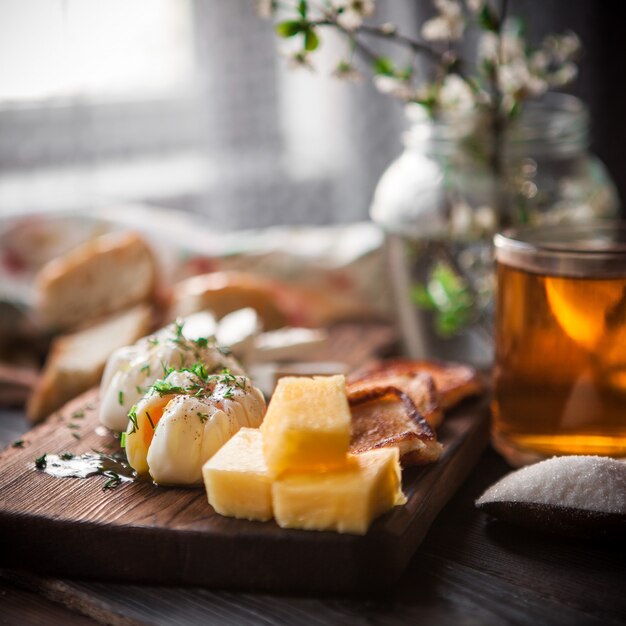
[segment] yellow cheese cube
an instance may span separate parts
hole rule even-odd
[[[345,457],[349,446],[351,416],[346,394],[344,375],[324,377],[286,377],[279,380],[261,427],[264,439],[263,449],[270,476],[275,477],[287,470],[305,470],[322,467],[331,467],[345,463]]]
[[[266,521],[272,518],[271,484],[262,452],[262,433],[257,429],[241,428],[214,456],[205,463],[202,470],[209,503],[219,514],[244,519]]]
[[[342,533],[365,534],[371,522],[393,506],[406,503],[406,499],[401,489],[401,475],[398,449],[394,447],[374,450],[358,455],[349,455],[343,467],[325,472],[287,473],[272,484],[274,515],[280,527],[316,530],[335,530]]]

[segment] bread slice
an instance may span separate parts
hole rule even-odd
[[[36,310],[43,324],[54,329],[68,329],[105,315],[122,310],[151,298],[155,290],[157,270],[153,254],[143,238],[133,232],[107,234],[93,239],[64,255],[51,261],[42,268],[36,278]]]
[[[180,282],[174,288],[171,318],[182,317],[198,311],[209,310],[219,319],[232,312],[244,308],[253,308],[259,316],[265,330],[273,330],[287,326],[287,318],[279,303],[278,285],[269,279],[238,271],[224,271],[195,276]]]
[[[57,409],[69,400],[98,383],[108,358],[112,352],[121,347],[133,343],[151,330],[151,310],[149,306],[142,304],[120,314],[116,314],[87,329],[72,334],[61,336],[54,340],[41,376],[27,407],[27,413],[32,422],[39,421]]]
[[[369,450],[385,447],[399,447],[400,459],[403,466],[428,464],[435,461],[440,457],[442,450],[441,444],[437,442],[435,433],[417,409],[408,395],[394,387],[380,387],[353,393],[349,397],[352,419],[352,431],[349,450],[353,454],[360,454]]]
[[[484,385],[477,371],[470,366],[454,363],[444,363],[432,360],[393,359],[380,362],[372,366],[353,374],[348,381],[349,384],[359,383],[380,386],[385,386],[389,385],[403,387],[401,381],[425,373],[431,376],[434,382],[441,408],[445,411],[460,403],[464,399],[478,395],[484,391]]]

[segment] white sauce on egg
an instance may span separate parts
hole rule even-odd
[[[241,366],[233,357],[220,351],[214,340],[205,338],[189,339],[183,333],[184,328],[180,325],[172,324],[152,336],[142,339],[133,346],[122,348],[114,352],[107,363],[100,390],[100,420],[102,424],[114,431],[123,431],[127,428],[129,411],[144,395],[155,381],[166,376],[170,369],[190,367],[199,361],[211,372],[218,372],[227,369],[234,374],[243,374]]]

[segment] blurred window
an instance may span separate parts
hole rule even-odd
[[[116,97],[143,98],[167,94],[190,85],[193,73],[193,38],[190,3],[185,0],[2,0],[0,7],[0,101],[36,102],[44,99],[82,97],[97,99]]]
[[[402,108],[374,91],[372,84],[346,85],[329,76],[336,61],[347,49],[345,43],[325,31],[323,49],[315,54],[316,72],[289,70],[282,53],[289,42],[276,38],[273,25],[255,15],[253,0],[0,0],[0,215],[47,210],[89,210],[90,206],[129,201],[146,202],[202,214],[220,228],[260,227],[280,223],[324,223],[364,219],[377,178],[399,147]],[[380,19],[406,23],[413,10],[400,3],[381,0]]]

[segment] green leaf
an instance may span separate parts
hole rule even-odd
[[[313,28],[308,28],[304,34],[304,48],[308,51],[312,51],[318,48],[320,42],[318,36]]]
[[[512,16],[506,19],[506,31],[520,38],[525,38],[527,35],[528,29],[526,21],[519,17],[515,16]]]
[[[421,309],[434,311],[434,322],[437,333],[443,337],[449,337],[459,332],[474,320],[474,303],[472,295],[464,279],[447,262],[438,262],[431,270],[428,285],[417,284],[413,286],[410,295],[413,302]]]
[[[478,21],[481,26],[486,30],[493,32],[497,32],[499,28],[499,20],[496,14],[490,7],[487,3],[484,3],[478,15]]]
[[[306,0],[300,0],[298,4],[298,13],[304,18],[306,18],[308,9],[308,4]]]
[[[296,35],[303,31],[305,27],[301,21],[289,20],[278,23],[275,28],[278,35],[284,38],[288,38]]]
[[[515,100],[512,104],[507,113],[510,119],[515,119],[519,117],[522,111],[523,107],[521,101]]]
[[[398,78],[402,80],[407,81],[411,79],[413,75],[414,71],[413,65],[409,65],[404,68],[405,69],[399,70],[398,70],[396,74]]]
[[[377,57],[373,63],[373,69],[374,73],[378,75],[395,76],[396,70],[394,62],[390,58],[386,57]]]
[[[431,296],[426,287],[422,284],[415,284],[412,288],[410,293],[410,297],[413,302],[419,307],[426,310],[435,310],[435,304]]]

